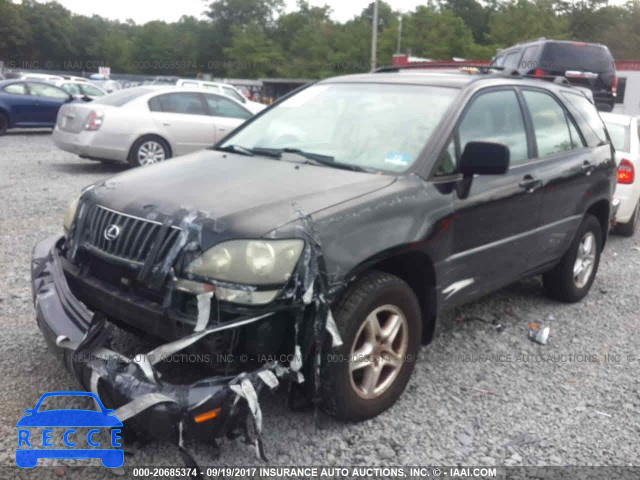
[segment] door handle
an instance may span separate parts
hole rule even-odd
[[[536,178],[531,175],[526,174],[523,179],[518,185],[529,193],[534,191],[542,185],[542,182],[540,178]]]
[[[163,122],[162,125],[168,127],[171,125],[169,122]]]
[[[594,165],[590,162],[587,160],[585,160],[582,165],[581,170],[586,174],[584,175],[589,176],[595,169],[595,165]]]

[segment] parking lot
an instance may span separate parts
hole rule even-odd
[[[585,301],[568,306],[545,298],[539,278],[519,283],[441,317],[434,343],[422,348],[420,358],[406,392],[394,407],[372,420],[358,424],[344,424],[320,414],[317,430],[312,411],[292,413],[286,405],[286,388],[262,399],[265,447],[272,464],[295,465],[325,464],[336,465],[639,465],[638,439],[640,435],[640,314],[640,236],[629,239],[610,236],[594,286]],[[49,353],[35,323],[29,280],[30,250],[39,239],[62,231],[62,219],[69,201],[85,185],[123,171],[124,167],[87,161],[56,149],[48,132],[11,133],[0,139],[1,251],[3,269],[0,286],[0,375],[3,379],[0,409],[3,466],[14,464],[15,423],[25,409],[33,406],[43,391],[78,389],[74,380]],[[217,461],[210,446],[192,444],[187,446],[201,465],[240,465],[259,464],[253,448],[237,440],[223,442]],[[126,465],[182,465],[182,461],[175,445],[153,442],[144,446],[130,447]],[[528,322],[547,322],[551,329],[549,345],[542,346],[527,339]]]

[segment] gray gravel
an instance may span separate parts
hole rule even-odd
[[[286,406],[286,396],[281,392],[262,399],[266,448],[272,464],[293,465],[318,464],[347,465],[473,465],[640,465],[640,387],[638,371],[640,364],[640,236],[630,239],[611,237],[590,295],[577,305],[561,305],[545,297],[539,279],[521,282],[440,318],[436,340],[422,354],[409,385],[399,402],[383,415],[361,424],[343,424],[323,416],[317,432],[311,412],[292,413]],[[37,241],[47,235],[60,232],[63,214],[69,201],[85,185],[121,171],[122,167],[86,161],[56,149],[48,133],[19,134],[0,137],[1,251],[3,270],[0,280],[0,417],[1,465],[12,465],[16,434],[15,421],[46,391],[78,388],[71,376],[50,356],[34,320],[29,281],[30,250]],[[257,465],[253,449],[238,440],[222,443],[220,460],[214,460],[212,449],[206,445],[188,446],[202,465]],[[125,465],[181,465],[180,457],[172,444],[155,442],[135,450]],[[542,321],[552,313],[550,343],[544,347],[527,340],[528,321]],[[495,320],[504,326],[501,332],[491,322]]]

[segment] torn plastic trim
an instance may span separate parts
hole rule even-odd
[[[244,400],[255,423],[259,443],[262,424],[257,395],[253,406],[253,396],[245,380],[262,385],[266,382],[257,372],[243,373],[220,384],[217,378],[211,378],[218,390],[206,392],[193,404],[184,401],[193,387],[171,386],[166,393],[167,384],[163,383],[153,366],[169,355],[194,344],[210,333],[239,327],[271,315],[278,307],[263,315],[247,318],[206,329],[212,319],[210,310],[213,293],[198,297],[198,317],[193,334],[161,346],[135,359],[127,361],[118,355],[110,356],[103,344],[94,341],[86,353],[100,350],[101,355],[93,357],[87,366],[91,369],[89,387],[99,389],[99,383],[115,384],[133,399],[158,392],[159,397],[146,397],[162,401],[155,404],[150,400],[137,403],[132,417],[159,404],[174,404],[165,399],[172,399],[180,415],[185,415],[185,410],[210,404],[222,388],[226,398],[233,392],[236,396],[230,411],[234,412],[240,397]],[[293,304],[286,307],[295,311],[294,359],[288,367],[276,363],[268,367],[275,375],[301,384],[305,380],[301,369],[313,352],[312,368],[315,391],[313,401],[317,412],[320,399],[318,389],[324,343],[329,334],[333,346],[340,346],[342,341],[330,308],[331,301],[342,285],[330,285],[328,279],[320,242],[311,217],[293,206],[300,221],[296,234],[306,242],[294,274],[281,293],[281,298],[293,299]],[[181,209],[180,237],[161,264],[157,264],[157,247],[149,254],[138,276],[153,286],[166,284],[165,309],[175,286],[175,268],[179,271],[194,258],[201,254],[201,224],[193,222],[199,215]],[[56,339],[59,347],[73,348],[70,336],[57,334]],[[166,231],[173,224],[167,216],[162,227]],[[54,241],[50,247],[49,260],[56,255]],[[80,242],[83,233],[76,228],[74,235]],[[78,217],[77,224],[82,229],[87,224]],[[180,433],[185,425],[184,418],[179,421]],[[264,457],[264,450],[256,444],[257,451]],[[242,378],[245,386],[237,387],[237,381]],[[197,386],[206,385],[208,379],[202,379]],[[58,278],[65,285],[64,276],[61,272]],[[81,374],[76,376],[84,384]]]
[[[211,439],[223,436],[231,426],[238,424],[237,418],[250,414],[256,423],[261,415],[246,382],[250,382],[257,395],[265,385],[271,390],[278,386],[277,375],[285,374],[288,369],[275,363],[269,364],[249,373],[245,372],[233,377],[218,377],[203,378],[190,385],[177,385],[164,382],[153,367],[168,351],[178,351],[196,342],[207,334],[238,326],[232,324],[217,326],[154,349],[143,357],[156,359],[142,367],[133,359],[112,350],[106,346],[111,337],[105,330],[106,321],[102,315],[94,314],[83,306],[81,312],[76,311],[89,326],[84,329],[69,318],[62,304],[72,300],[82,305],[71,293],[69,298],[62,297],[59,292],[68,289],[57,258],[57,246],[61,237],[50,237],[36,246],[33,264],[33,287],[38,321],[45,336],[58,348],[65,352],[66,365],[82,385],[89,390],[100,392],[109,399],[118,398],[117,402],[104,402],[110,406],[119,406],[117,411],[125,419],[134,419],[146,412],[156,410],[154,419],[166,423],[162,431],[175,431],[178,426],[187,435],[198,428],[191,419],[198,410],[207,410],[220,407],[222,411],[215,428],[204,428],[211,433]],[[243,382],[241,396],[232,387]],[[256,431],[261,434],[261,422],[257,422]],[[244,319],[245,324],[257,319]],[[260,446],[259,450],[264,457],[264,449]]]

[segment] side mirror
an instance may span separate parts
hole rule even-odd
[[[508,171],[510,159],[510,154],[509,147],[503,144],[488,142],[468,142],[465,147],[460,160],[460,171],[466,179],[476,174],[481,175],[499,175],[504,174]]]

